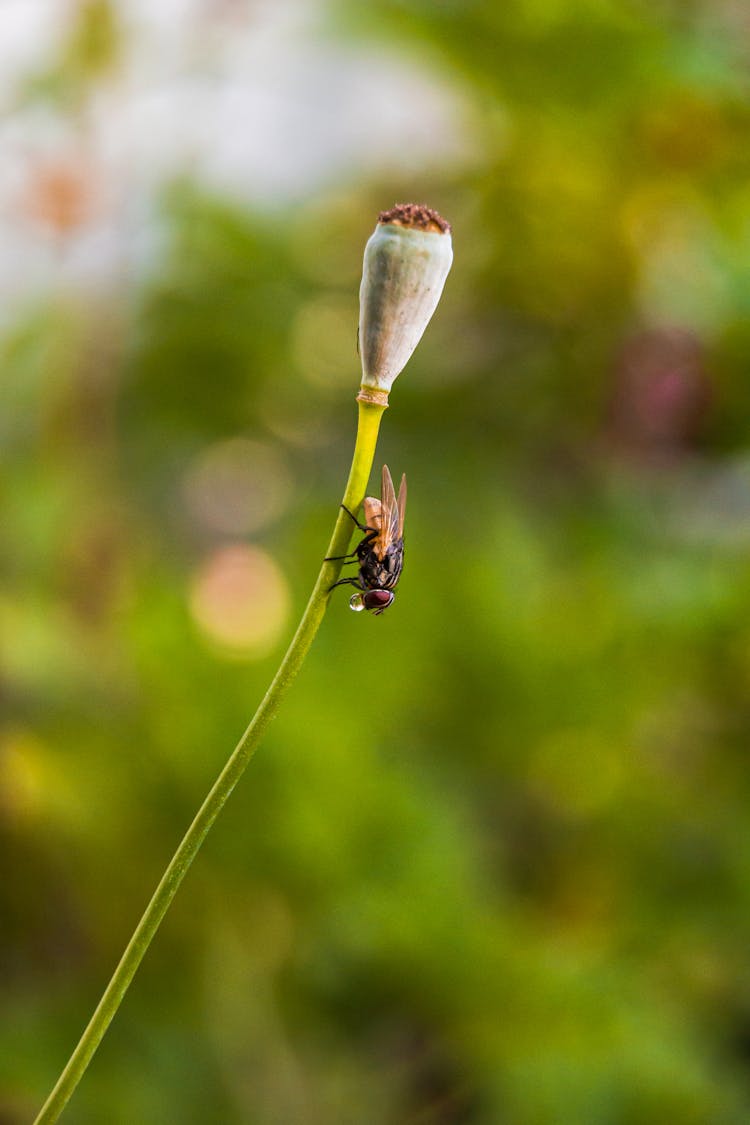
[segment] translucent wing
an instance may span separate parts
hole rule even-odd
[[[403,539],[406,501],[407,493],[406,477],[403,473],[400,485],[398,496],[398,524],[397,535],[399,539]]]
[[[399,536],[399,508],[392,479],[388,467],[384,465],[382,471],[381,494],[381,521],[380,532],[374,544],[374,548],[378,556],[382,559],[389,547]]]

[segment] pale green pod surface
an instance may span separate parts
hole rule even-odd
[[[453,259],[450,226],[438,213],[420,205],[404,204],[381,214],[378,224],[365,249],[360,301],[359,342],[363,373],[363,385],[388,392],[415,349],[439,301]]]

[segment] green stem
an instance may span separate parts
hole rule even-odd
[[[207,834],[244,771],[283,698],[298,672],[317,632],[328,604],[330,587],[340,573],[342,563],[324,561],[298,628],[271,684],[250,723],[207,796],[177,849],[154,893],[101,999],[66,1066],[33,1125],[47,1125],[57,1120],[79,1082],[118,1008],[188,869]],[[373,462],[380,422],[385,406],[360,401],[357,436],[351,468],[342,503],[355,514],[362,503]],[[346,553],[353,528],[350,517],[340,508],[326,556],[339,556]]]

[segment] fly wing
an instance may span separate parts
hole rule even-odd
[[[406,501],[407,493],[406,477],[404,473],[401,480],[398,496],[398,524],[397,535],[399,539],[403,540]]]
[[[392,479],[388,467],[384,465],[382,471],[381,496],[381,520],[380,533],[374,544],[375,551],[379,558],[383,559],[389,547],[398,536],[399,522],[399,508]]]

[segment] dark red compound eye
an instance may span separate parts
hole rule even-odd
[[[395,596],[391,590],[374,589],[366,591],[363,596],[363,603],[366,610],[373,611],[378,615],[393,602]]]

